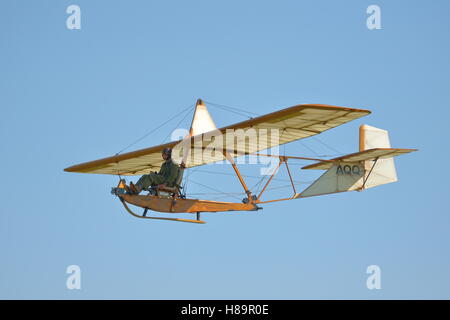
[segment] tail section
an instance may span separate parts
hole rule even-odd
[[[327,171],[301,193],[297,197],[305,197],[357,190],[358,191],[397,181],[397,176],[393,157],[398,155],[416,151],[415,149],[403,149],[391,148],[389,138],[388,131],[363,124],[360,128],[359,152],[320,162],[302,168],[305,169],[318,169]]]

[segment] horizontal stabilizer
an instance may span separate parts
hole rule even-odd
[[[345,164],[341,163],[331,163],[327,171],[312,184],[302,192],[296,195],[296,198],[314,196],[348,191],[361,190],[364,185],[365,170],[363,164],[358,162],[346,162]]]
[[[409,149],[387,148],[375,148],[373,149],[366,150],[359,152],[350,154],[336,158],[330,160],[337,162],[356,162],[370,160],[390,158],[391,157],[412,152],[418,149]],[[314,169],[327,170],[333,166],[333,162],[328,161],[324,161],[303,167],[302,169]]]

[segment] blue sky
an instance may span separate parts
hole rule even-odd
[[[2,178],[0,220],[0,299],[174,299],[293,299],[326,298],[335,299],[450,298],[450,249],[448,197],[449,172],[446,168],[450,90],[449,1],[158,1],[5,1],[0,4],[0,116]],[[368,190],[269,204],[257,213],[204,214],[207,225],[147,221],[130,217],[108,191],[117,184],[117,176],[69,174],[62,169],[74,164],[112,155],[199,99],[240,107],[260,115],[301,103],[319,103],[369,109],[373,114],[317,136],[285,146],[287,155],[310,156],[333,152],[350,153],[358,150],[358,126],[364,123],[389,130],[393,147],[417,148],[421,151],[396,159],[399,182]],[[235,177],[196,173],[195,180],[227,191],[240,190]],[[177,123],[178,119],[133,146],[129,151],[161,143]],[[81,269],[81,290],[66,289],[66,267],[77,264]],[[67,7],[73,3],[81,7],[81,30],[66,29]],[[368,30],[366,8],[373,3],[380,6],[382,30]],[[367,290],[367,266],[378,265],[381,269],[381,290]],[[246,119],[241,116],[209,108],[219,127]],[[212,171],[231,172],[231,168],[206,167]],[[192,185],[189,192],[202,192],[198,186]],[[293,173],[302,180],[298,165]],[[186,128],[189,118],[179,125]]]

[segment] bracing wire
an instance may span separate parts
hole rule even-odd
[[[282,185],[284,186],[279,186],[267,188],[266,191],[274,190],[279,189],[288,188],[292,188],[292,185]],[[300,184],[309,184],[315,181],[304,181]]]
[[[169,134],[164,138],[163,143],[164,143],[174,130],[177,129],[179,126],[186,118],[190,113],[188,111],[181,120],[175,125],[174,129],[173,128],[171,133],[170,131]],[[193,109],[194,107],[194,105],[191,105],[190,109]]]
[[[316,137],[313,137],[313,139],[317,141],[329,149],[336,153],[336,155],[342,155],[343,153],[335,148],[327,144],[320,139]]]
[[[190,193],[190,196],[195,195],[222,195],[225,193],[221,192],[200,192],[198,193]],[[242,191],[241,193],[227,193],[225,194],[232,195],[243,195]]]
[[[141,137],[124,148],[117,153],[116,155],[118,155],[132,146],[136,144],[144,139],[154,132],[162,127],[168,123],[181,115],[193,107],[193,105],[188,106],[190,107],[184,109],[180,112],[178,113],[174,116],[157,127],[146,133]]]
[[[183,189],[186,196],[187,194],[187,188],[190,176],[196,171],[200,168],[198,167],[192,169],[187,171],[187,174],[185,179],[182,180],[184,180],[183,187]]]
[[[211,190],[219,193],[225,195],[232,197],[239,200],[243,200],[241,198],[237,197],[232,193],[227,193],[222,191],[209,186],[203,184],[192,180],[191,178],[190,181],[190,182],[201,186]]]
[[[226,105],[217,103],[204,100],[204,102],[208,103],[209,104],[213,104],[217,106],[226,108],[240,112],[243,112],[255,115],[260,115],[260,114],[252,112],[245,110],[248,108],[243,107],[239,107]]]
[[[216,104],[218,103],[211,102],[204,100],[204,102],[211,106],[219,108],[223,110],[228,111],[232,113],[240,115],[248,118],[251,119],[254,117],[248,115],[250,115],[250,114],[254,116],[259,116],[259,114],[245,110],[245,108],[241,108],[233,107],[221,104]]]
[[[252,190],[256,189],[254,193],[256,194],[259,193],[260,187],[262,186],[262,182],[266,179],[267,176],[263,176],[250,190]]]
[[[300,144],[311,152],[316,156],[318,157],[320,155],[316,152],[311,148],[304,143],[302,142],[300,142]]]
[[[236,174],[234,173],[216,172],[207,170],[197,169],[196,172],[203,173],[208,173],[216,175],[216,174],[223,175],[232,176],[236,176]],[[249,175],[241,174],[242,177],[247,178],[260,179],[262,180],[266,178],[265,174],[263,177],[259,176]],[[272,181],[289,182],[291,181],[287,179],[273,178]],[[301,182],[297,181],[294,180],[295,183],[299,183]]]

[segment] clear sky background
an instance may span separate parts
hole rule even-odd
[[[333,299],[450,298],[449,174],[444,160],[448,158],[448,127],[450,92],[449,1],[383,1],[379,0],[317,1],[33,1],[3,0],[0,5],[0,130],[1,134],[0,279],[0,299],[68,299],[219,299],[290,299],[329,298]],[[318,103],[369,109],[373,114],[317,136],[285,146],[286,154],[306,156],[358,151],[358,126],[364,123],[389,130],[393,147],[421,149],[415,153],[396,158],[398,182],[361,192],[352,192],[264,205],[264,210],[256,212],[204,214],[205,226],[136,219],[127,214],[109,189],[119,181],[115,176],[66,173],[63,169],[74,164],[112,155],[200,99],[242,108],[261,115],[300,103]],[[236,177],[197,172],[190,178],[223,191],[241,192]],[[126,151],[160,144],[182,119],[178,118]],[[77,264],[81,269],[81,290],[66,289],[66,267]],[[67,7],[73,3],[81,7],[81,30],[66,29]],[[380,6],[382,30],[368,30],[366,8],[373,3]],[[218,127],[246,119],[241,116],[209,107]],[[366,267],[377,264],[381,269],[381,290],[368,290]],[[232,168],[212,165],[203,170],[230,173]],[[303,180],[299,165],[293,169],[296,180]],[[201,186],[191,184],[188,192],[202,192]],[[178,127],[187,128],[189,116]]]

